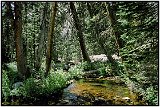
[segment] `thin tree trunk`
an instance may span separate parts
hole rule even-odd
[[[106,3],[106,7],[108,19],[109,19],[110,26],[112,29],[112,33],[115,37],[115,39],[117,47],[118,55],[119,53],[119,49],[123,47],[122,45],[122,41],[120,37],[120,33],[117,31],[116,22],[116,16],[115,9],[115,5],[113,2],[112,7],[110,6]]]
[[[35,68],[35,18],[33,18],[33,68]]]
[[[51,54],[52,49],[53,41],[54,36],[53,38],[54,35],[53,34],[54,32],[55,20],[57,9],[57,3],[55,2],[53,2],[52,7],[51,19],[49,32],[48,35],[47,53],[45,54],[47,54],[46,57],[46,71],[45,76],[47,76],[49,71],[50,71],[51,66],[52,52]]]
[[[22,14],[21,10],[22,12],[22,7],[20,6],[22,6],[21,2],[14,2],[14,10],[15,14],[14,27],[14,31],[16,46],[16,56],[17,64],[18,72],[20,72],[20,75],[26,77],[27,75],[26,76],[27,72],[26,65],[26,60],[24,56],[23,50],[22,33]]]
[[[38,48],[36,52],[36,60],[35,67],[37,71],[40,69],[41,65],[41,63],[44,51],[45,47],[44,45],[45,43],[45,36],[47,33],[47,28],[46,24],[47,14],[46,16],[47,12],[47,6],[48,6],[47,2],[46,2],[42,12],[42,20],[40,28],[40,32],[38,40],[39,44],[38,43]]]
[[[79,38],[79,41],[82,53],[83,57],[84,60],[90,62],[90,58],[89,57],[85,46],[85,42],[83,37],[82,28],[79,20],[78,17],[76,10],[76,9],[73,2],[70,2],[70,7],[73,17],[75,25],[75,26],[78,32],[77,33],[79,34],[77,34]]]

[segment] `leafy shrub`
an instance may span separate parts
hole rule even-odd
[[[98,69],[100,77],[101,76],[112,76],[116,74],[114,73],[111,67],[111,64],[99,63],[99,67],[102,67]]]
[[[50,72],[49,75],[45,78],[38,79],[34,78],[27,78],[29,79],[25,80],[24,85],[24,89],[25,93],[24,91],[25,94],[22,94],[28,97],[37,96],[45,95],[49,95],[58,91],[59,90],[60,90],[65,87],[67,82],[71,77],[72,76],[74,75],[69,73],[71,72],[66,73],[68,72],[63,72],[63,70],[59,70],[55,72],[51,70],[51,74]],[[79,75],[78,73],[77,75]]]
[[[94,61],[96,62],[92,62],[92,65],[94,68],[95,69],[103,68],[108,65],[104,62]]]
[[[61,70],[56,71],[58,72],[51,72],[48,76],[45,81],[45,87],[47,91],[47,93],[51,93],[56,91],[66,86],[67,81],[68,79],[68,75],[67,77],[66,73]]]
[[[53,74],[54,73],[50,74],[46,77],[48,78],[37,79],[33,78],[29,78],[23,83],[25,83],[24,85],[25,93],[27,94],[24,94],[25,96],[30,97],[36,96],[47,95],[54,93],[56,90],[64,86],[66,81],[65,80],[62,76],[63,75],[61,75],[57,73]]]
[[[2,96],[5,100],[6,101],[10,95],[10,81],[6,72],[6,71],[3,70],[2,73]]]
[[[109,63],[106,67],[106,75],[109,76],[117,75],[117,72],[113,72],[112,68],[110,64]]]
[[[101,76],[106,76],[106,68],[104,67],[102,68],[100,68],[98,69],[100,77]]]
[[[14,89],[10,91],[10,95],[13,96],[26,96],[26,94],[24,90],[24,87],[20,86],[22,87],[14,88]]]
[[[39,88],[41,88],[39,85],[40,81],[36,80],[37,79],[30,77],[32,78],[28,78],[28,79],[24,81],[24,87],[23,85],[24,89],[24,93],[23,94],[25,97],[34,96],[38,94],[42,94],[39,92]]]
[[[96,62],[89,62],[91,63],[87,62],[82,62],[80,65],[82,66],[80,68],[86,71],[92,70],[96,70],[96,69],[100,72],[98,72],[100,76],[109,76],[113,75],[112,69],[111,68],[111,64],[106,62],[94,61]]]
[[[7,66],[11,72],[12,71],[17,72],[17,66],[16,62],[10,62],[12,63],[8,63]]]
[[[63,72],[63,70],[60,70],[54,71],[53,68],[45,79],[44,75],[44,71],[42,71],[43,67],[40,70],[40,71],[33,74],[32,75],[31,77],[23,81],[23,85],[12,89],[12,91],[10,87],[14,84],[12,82],[11,84],[9,79],[6,71],[3,71],[2,78],[2,95],[6,101],[9,96],[22,96],[28,98],[35,98],[35,99],[40,96],[47,96],[57,92],[61,90],[65,87],[67,86],[69,80],[70,80],[77,77],[81,77],[83,73],[82,72],[81,66],[75,66],[70,69],[69,72]],[[37,78],[38,75],[41,78]]]
[[[119,62],[117,62],[117,67],[118,73],[117,71],[118,75],[123,75],[125,72],[124,73],[125,63]]]
[[[31,76],[32,74],[32,77],[39,79],[44,78],[45,71],[44,73],[45,70],[41,69],[38,71],[32,72]]]
[[[82,77],[84,73],[82,72],[82,68],[79,66],[75,66],[69,69],[69,78],[71,79],[82,78]]]
[[[92,66],[90,62],[84,61],[86,62],[83,62],[81,63],[83,70],[87,71],[92,70]]]
[[[64,65],[66,64],[63,63],[56,63],[55,62],[54,67],[55,70],[59,70],[63,69]]]
[[[7,66],[7,74],[9,79],[11,83],[12,84],[18,81],[19,81],[20,77],[19,79],[19,76],[17,68],[16,62],[11,62],[13,63],[8,63]]]
[[[148,101],[149,105],[158,105],[158,91],[157,91],[152,87],[154,86],[151,86],[147,88],[145,94],[145,99]]]
[[[46,60],[42,61],[40,69],[40,71],[45,71],[46,67],[46,61],[44,61]]]
[[[105,67],[106,65],[107,67],[107,63],[105,62],[96,61],[94,62],[90,62],[84,61],[86,62],[82,62],[81,65],[84,71],[85,70],[86,71],[93,70]]]

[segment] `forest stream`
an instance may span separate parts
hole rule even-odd
[[[108,77],[106,78],[93,78],[81,79],[77,81],[75,81],[66,88],[65,88],[61,99],[60,99],[58,104],[55,105],[145,105],[144,101],[139,100],[137,95],[134,93],[130,92],[126,85],[115,78],[117,77]]]

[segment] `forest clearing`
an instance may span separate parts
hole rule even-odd
[[[149,1],[132,1],[124,2],[126,1],[86,2],[49,2],[5,1],[1,1],[1,78],[1,105],[16,105],[21,106],[25,105],[29,106],[42,105],[73,105],[84,105],[97,106],[101,105],[105,106],[110,105],[159,105],[159,75],[158,71],[159,51],[159,22],[158,18],[159,12],[159,1]]]

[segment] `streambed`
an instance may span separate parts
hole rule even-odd
[[[130,91],[125,84],[118,79],[114,77],[109,77],[107,78],[91,78],[81,79],[77,81],[75,81],[66,88],[64,90],[62,97],[56,105],[145,105],[145,102],[141,100],[139,100],[137,94],[130,92]]]

